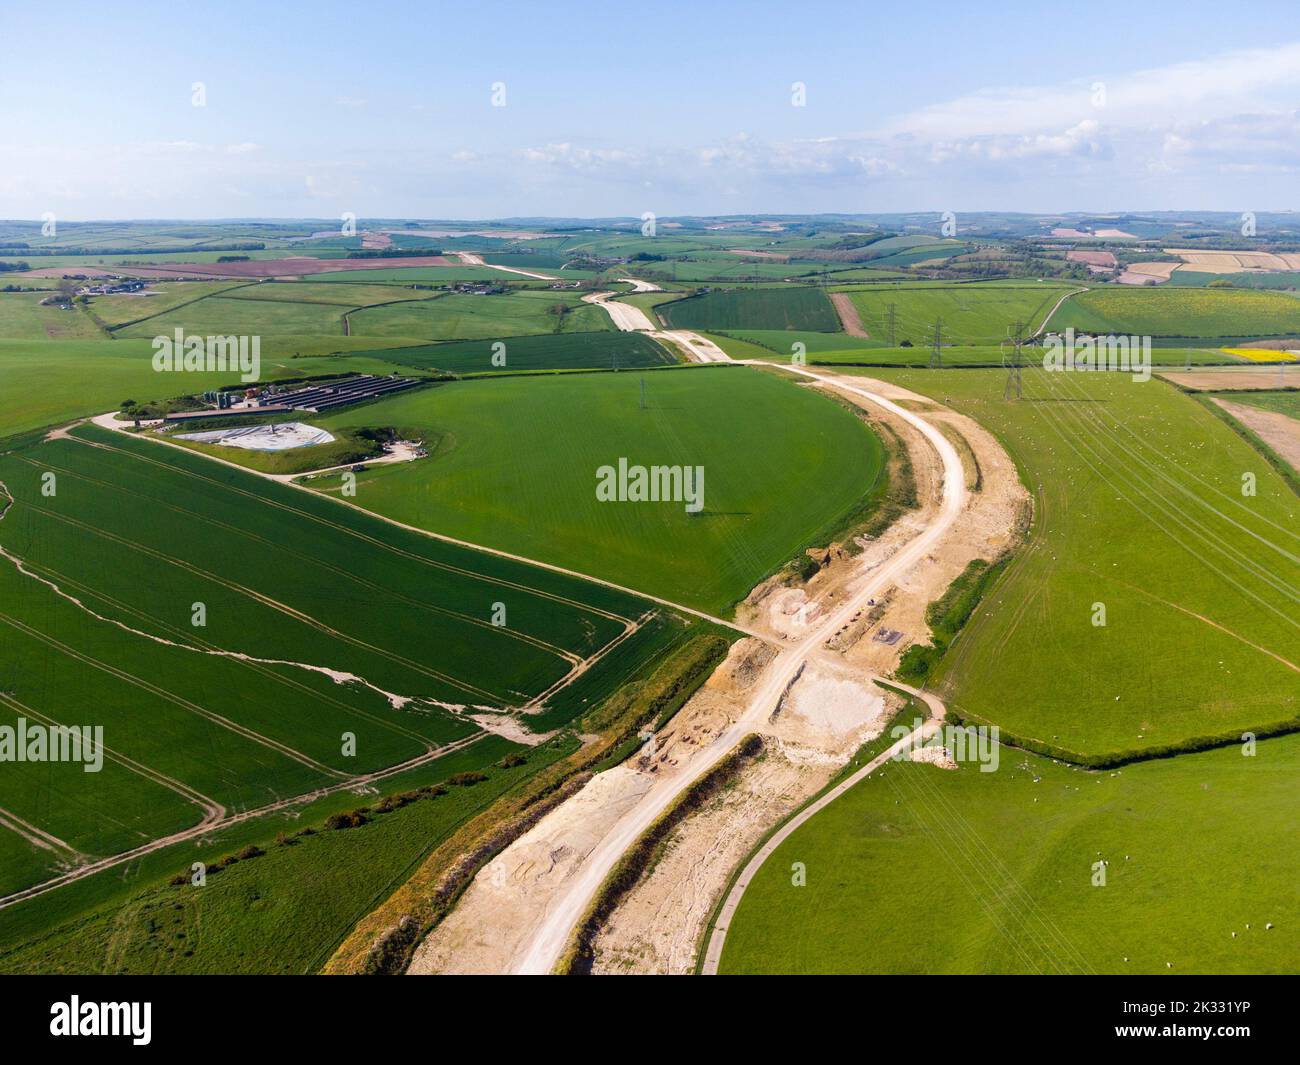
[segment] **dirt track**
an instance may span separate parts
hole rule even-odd
[[[844,332],[848,335],[866,338],[870,335],[862,324],[858,310],[848,293],[830,293],[830,299],[839,318]]]
[[[1216,398],[1215,402],[1235,418],[1256,434],[1295,469],[1300,473],[1300,421],[1284,414]]]
[[[730,357],[712,341],[696,332],[688,330],[667,330],[659,328],[640,307],[616,301],[617,292],[596,292],[583,297],[583,301],[600,307],[607,312],[616,328],[623,331],[638,331],[643,332],[682,351],[689,360],[701,362],[730,362]],[[619,280],[633,285],[636,292],[661,291],[657,285],[639,279],[621,277]]]

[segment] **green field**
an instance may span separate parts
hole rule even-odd
[[[1129,334],[1158,337],[1197,337],[1216,338],[1289,335],[1300,331],[1300,298],[1281,292],[1173,287],[1137,288],[1105,287],[1072,296],[1053,316],[1048,328],[1059,332],[1068,328],[1100,334]]]
[[[664,305],[658,309],[659,316],[669,328],[720,330],[738,328],[838,332],[841,325],[830,302],[822,289],[795,287],[713,291]]]
[[[123,905],[102,906],[58,924],[34,943],[0,950],[0,971],[7,973],[304,973],[317,971],[354,923],[401,883],[416,862],[466,819],[494,802],[507,788],[563,755],[572,743],[560,741],[529,751],[493,735],[436,762],[421,786],[443,791],[384,813],[372,813],[370,823],[345,830],[324,830],[315,818],[306,821],[317,830],[308,836],[295,834],[305,824],[284,823],[285,843],[272,843],[276,830],[267,831],[262,854],[213,871],[220,858],[241,850],[233,845],[200,851],[210,870],[205,886],[157,884],[134,895]],[[448,777],[465,772],[483,773],[487,779],[468,786],[445,786]],[[504,768],[495,764],[509,753],[525,758],[518,767]],[[189,872],[189,858],[177,854],[171,863],[177,871]]]
[[[429,370],[440,370],[463,374],[513,372],[558,369],[627,369],[667,364],[675,361],[671,353],[641,332],[601,331],[501,338],[497,340],[465,341],[374,351],[369,354],[397,365]],[[505,349],[493,349],[499,342]],[[494,365],[494,355],[500,356]]]
[[[872,339],[888,343],[888,307],[894,305],[894,342],[908,340],[917,347],[928,347],[933,335],[936,319],[942,321],[942,336],[948,341],[960,344],[996,345],[1013,333],[1016,321],[1023,321],[1026,338],[1035,332],[1055,304],[1069,289],[1057,283],[1036,284],[1028,281],[1017,285],[994,283],[884,285],[842,290],[849,292],[864,327]]]
[[[346,307],[327,303],[301,303],[277,298],[267,299],[244,296],[224,295],[212,296],[170,311],[139,321],[115,331],[116,336],[131,338],[150,338],[160,335],[170,335],[178,328],[187,333],[209,335],[344,334],[343,317]]]
[[[581,303],[571,295],[541,291],[516,291],[508,294],[490,295],[451,294],[432,300],[400,303],[357,311],[350,316],[352,336],[416,336],[434,340],[479,340],[548,333],[595,331],[610,329],[607,313],[594,306]],[[556,308],[564,308],[563,314],[556,314]]]
[[[127,340],[24,341],[0,339],[0,440],[17,433],[117,409],[126,398],[142,402],[196,393],[239,382],[238,372],[157,373],[152,367],[152,345],[145,339]],[[373,337],[284,336],[264,338],[261,346],[263,381],[325,373],[360,372],[386,374],[394,371],[394,364],[367,357],[312,357],[374,347]],[[420,344],[415,338],[393,338],[395,343]]]
[[[441,443],[431,460],[372,469],[358,478],[356,503],[400,521],[573,569],[704,610],[726,610],[803,547],[824,541],[881,484],[883,447],[856,417],[834,402],[761,371],[711,366],[645,373],[646,408],[641,410],[641,374],[570,375],[461,382],[313,420],[324,427],[383,424],[424,427]],[[596,497],[596,470],[622,458],[631,464],[705,467],[704,512],[688,515],[682,503],[600,502]],[[335,480],[312,483],[334,488]]]
[[[233,291],[245,286],[248,282],[234,281],[215,281],[211,282],[175,282],[152,285],[142,294],[122,294],[92,297],[90,306],[96,316],[110,328],[118,328],[132,322],[151,317],[214,294]]]
[[[1294,887],[1300,872],[1300,823],[1294,815],[1294,781],[1300,770],[1300,736],[1261,741],[1253,758],[1236,747],[1133,765],[1116,772],[1088,772],[1004,747],[997,771],[983,774],[971,763],[953,772],[908,762],[889,762],[799,828],[772,854],[750,884],[728,928],[721,973],[1113,973],[1279,973],[1295,971],[1293,926],[1300,917]],[[806,887],[792,887],[791,868],[796,861],[806,866]],[[1093,863],[1107,861],[1105,886],[1093,887]]]
[[[1204,287],[1215,281],[1226,282],[1235,288],[1258,289],[1284,289],[1293,290],[1300,289],[1300,272],[1286,271],[1249,273],[1216,274],[1180,269],[1174,271],[1167,283],[1180,287]]]
[[[1300,391],[1279,391],[1275,392],[1238,392],[1220,393],[1219,397],[1234,402],[1282,414],[1300,420]]]
[[[950,404],[997,435],[1034,494],[1035,517],[1030,539],[988,595],[941,665],[937,684],[952,710],[1071,754],[1092,755],[1138,751],[1300,718],[1295,662],[1300,664],[1300,500],[1262,456],[1195,400],[1157,379],[1141,383],[1121,374],[1024,372],[1024,402],[1003,401],[1004,374],[998,371],[869,371]],[[1243,473],[1255,475],[1257,495],[1242,497]],[[1098,602],[1106,606],[1105,626],[1092,624]]]
[[[78,304],[65,309],[54,305],[42,306],[41,302],[49,293],[0,293],[0,337],[17,339],[50,340],[102,338],[104,334]]]
[[[798,334],[769,330],[732,330],[717,340],[733,358],[758,358],[789,363],[796,342],[804,345],[804,354],[809,364],[823,366],[928,367],[932,350],[924,343],[903,347],[889,348],[881,341],[842,334]],[[941,350],[942,366],[1002,367],[1004,358],[1012,355],[1009,345],[947,344]],[[1240,364],[1243,360],[1215,348],[1196,347],[1189,349],[1192,366],[1207,365]],[[1184,366],[1189,359],[1189,350],[1181,347],[1161,347],[1152,345],[1151,362],[1157,366]],[[1040,346],[1024,346],[1021,353],[1022,365],[1040,365],[1044,349]]]
[[[98,774],[82,774],[80,766],[20,764],[0,775],[0,806],[61,839],[67,853],[45,854],[45,866],[112,854],[196,824],[204,807],[244,811],[417,758],[479,732],[457,709],[467,705],[508,711],[547,691],[577,714],[594,693],[664,649],[662,623],[645,624],[648,604],[632,596],[387,526],[357,509],[224,467],[184,451],[92,427],[0,455],[4,510],[0,544],[13,555],[0,564],[2,716],[78,724],[91,712],[114,756]],[[506,610],[506,624],[491,623],[498,603]],[[18,874],[33,876],[34,852]],[[574,672],[579,661],[594,655],[590,669]],[[355,737],[355,752],[342,749],[346,735]],[[602,654],[620,636],[616,657]],[[54,495],[41,489],[53,474]],[[26,886],[9,878],[2,889]]]

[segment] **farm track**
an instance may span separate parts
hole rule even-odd
[[[669,344],[683,352],[689,360],[699,362],[731,362],[730,357],[712,341],[692,330],[663,329],[656,325],[644,311],[632,305],[618,302],[614,298],[620,294],[610,291],[591,293],[582,297],[583,301],[599,307],[606,311],[617,330],[642,332],[655,339]],[[657,285],[635,278],[618,278],[622,282],[633,284],[636,293],[663,291]]]
[[[1046,315],[1041,323],[1031,336],[1035,337],[1041,335],[1046,329],[1049,323],[1066,300],[1075,295],[1089,291],[1087,288],[1077,288],[1069,291],[1062,295],[1051,309]]]

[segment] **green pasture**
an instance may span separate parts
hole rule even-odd
[[[839,320],[826,294],[818,288],[792,287],[793,288],[720,290],[666,304],[658,309],[659,317],[671,328],[718,330],[741,328],[811,331],[832,333],[840,330]]]
[[[605,330],[611,328],[607,314],[595,306],[581,303],[573,295],[551,292],[518,291],[507,294],[493,295],[450,294],[433,300],[407,302],[359,310],[350,315],[352,336],[418,336],[433,340],[492,340],[524,335]]]
[[[1300,500],[1262,456],[1201,404],[1158,379],[1138,383],[1127,374],[1023,372],[1024,399],[1005,402],[1002,371],[863,370],[951,405],[997,435],[1034,497],[1034,522],[1026,544],[986,597],[939,667],[938,687],[950,707],[965,717],[1065,752],[1101,756],[1179,745],[1203,736],[1229,736],[1300,718],[1300,691],[1295,682],[1300,650]],[[1251,477],[1255,495],[1242,493]]]
[[[1096,288],[1069,298],[1053,316],[1048,328],[1060,332],[1068,328],[1100,334],[1128,334],[1167,337],[1208,337],[1219,338],[1287,335],[1300,332],[1300,297],[1275,291],[1196,288],[1164,286],[1131,288],[1117,287]]]
[[[982,773],[970,762],[955,771],[909,762],[889,762],[799,828],[771,855],[750,884],[728,930],[721,973],[842,974],[848,973],[1115,974],[1264,973],[1295,972],[1292,928],[1300,918],[1294,886],[1300,873],[1300,822],[1294,817],[1293,782],[1300,769],[1300,736],[1261,741],[1253,758],[1235,747],[1133,765],[1114,772],[1090,772],[1003,747],[996,772]],[[792,885],[794,863],[806,870],[806,887]],[[1104,861],[1105,886],[1094,886],[1096,864]]]
[[[762,371],[722,367],[694,367],[651,372],[512,378],[464,382],[411,393],[315,421],[327,427],[384,424],[425,427],[441,443],[431,460],[371,469],[358,478],[356,503],[399,521],[577,570],[701,609],[726,611],[759,581],[807,546],[823,542],[864,504],[883,479],[883,445],[857,418],[832,400]],[[705,467],[704,511],[688,514],[682,502],[602,502],[596,498],[597,470],[624,457],[630,464]],[[337,480],[314,483],[336,492]]]

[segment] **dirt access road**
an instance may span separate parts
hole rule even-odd
[[[796,366],[780,367],[822,385],[866,399],[913,426],[938,453],[943,469],[940,506],[933,521],[862,581],[798,643],[781,649],[767,666],[752,693],[746,710],[677,774],[653,783],[600,839],[574,874],[558,888],[537,925],[511,957],[509,971],[521,974],[551,974],[565,950],[576,925],[585,914],[600,887],[619,859],[666,810],[692,785],[719,763],[747,734],[760,730],[804,667],[824,643],[936,547],[959,517],[969,498],[960,454],[946,436],[925,418],[880,395],[830,376]]]
[[[619,302],[614,299],[620,293],[610,292],[596,292],[583,297],[583,301],[600,307],[608,313],[616,328],[622,331],[635,331],[644,332],[656,339],[677,347],[693,362],[728,362],[732,360],[716,343],[701,335],[689,330],[661,330],[642,309],[633,305]],[[618,278],[620,282],[631,284],[636,293],[663,291],[660,287],[644,280],[632,278]]]
[[[540,280],[559,280],[561,279],[551,275],[493,264],[487,264],[480,255],[466,252],[452,252],[464,265],[482,266],[491,269]]]

